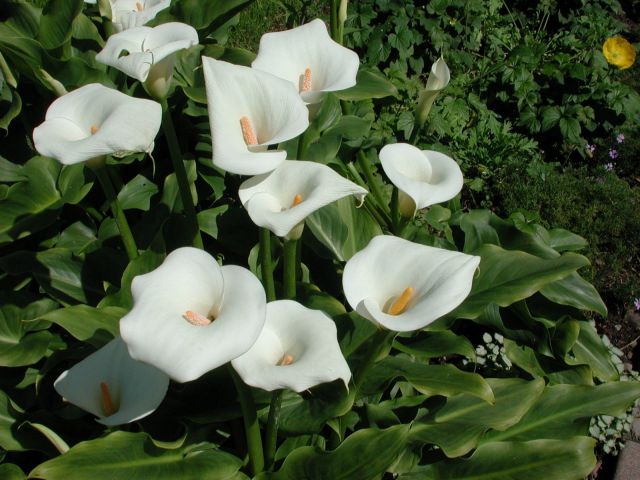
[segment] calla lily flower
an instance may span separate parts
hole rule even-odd
[[[275,234],[282,237],[287,235],[309,215],[320,208],[348,195],[356,195],[360,202],[368,192],[363,188],[344,178],[327,166],[307,161],[285,161],[272,172],[254,177],[242,183],[239,190],[239,198],[255,224],[270,230]]]
[[[159,103],[150,100],[134,98],[99,84],[88,84],[54,100],[47,111],[45,121],[34,129],[33,136],[35,148],[39,153],[56,159],[64,164],[75,164],[108,154],[125,154],[131,152],[152,152],[154,145],[154,139],[161,125],[161,107]]]
[[[164,398],[169,384],[169,377],[155,367],[134,360],[129,356],[126,345],[118,336],[103,347],[60,375],[54,383],[54,388],[66,400],[98,417],[98,422],[110,426],[128,423],[142,418],[152,413],[160,404]]]
[[[295,137],[305,131],[309,124],[307,109],[294,88],[291,84],[270,74],[242,66],[203,57],[203,64],[213,144],[213,164],[232,173],[247,175],[256,175],[272,171],[286,159],[286,150],[267,150],[268,146],[277,144]]]
[[[111,0],[112,22],[116,31],[118,32],[143,25],[151,21],[161,11],[169,7],[172,0]]]
[[[450,71],[442,56],[433,64],[424,89],[421,93],[418,100],[417,113],[416,117],[418,125],[422,126],[425,122],[432,105],[439,92],[445,88],[449,84],[450,78]]]
[[[423,151],[409,144],[399,143],[384,146],[381,150],[379,156],[384,171],[393,184],[400,190],[399,199],[400,212],[407,217],[412,217],[417,209],[422,209],[434,204],[449,200],[457,195],[461,191],[463,184],[463,175],[455,160],[439,152],[425,150]]]
[[[423,328],[460,305],[470,292],[474,273],[480,262],[480,257],[418,244],[394,236],[375,236],[364,249],[354,255],[346,264],[343,275],[343,287],[347,301],[362,316],[387,329],[400,332],[414,331]]]
[[[96,60],[100,62],[114,67],[132,77],[144,82],[147,89],[155,98],[164,98],[169,88],[172,77],[176,54],[180,50],[188,48],[198,43],[198,36],[196,30],[192,27],[183,23],[173,22],[152,28],[143,26],[129,29],[111,36],[102,51],[96,55]]]
[[[317,18],[309,23],[290,30],[264,34],[261,38],[257,56],[252,63],[253,68],[270,73],[291,82],[299,92],[304,101],[309,104],[320,103],[327,92],[343,90],[355,85],[359,62],[359,58],[357,54],[332,40],[323,21]]]
[[[324,312],[309,309],[294,301],[282,300],[268,303],[267,308],[267,318],[263,329],[255,344],[244,354],[230,362],[246,384],[269,391],[286,388],[297,392],[301,392],[319,384],[341,379],[347,388],[351,373],[338,345],[336,325]]]
[[[243,354],[254,344],[265,322],[266,298],[264,290],[258,279],[247,269],[237,266],[219,266],[214,258],[203,250],[185,246],[169,254],[161,266],[149,273],[135,277],[131,287],[134,305],[131,311],[120,320],[120,332],[132,358],[154,365],[178,382],[191,381]]]

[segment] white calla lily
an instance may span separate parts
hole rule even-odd
[[[422,151],[418,148],[408,144],[400,143],[385,146],[381,149],[379,156],[383,169],[390,180],[400,191],[400,211],[404,216],[412,217],[416,209],[422,209],[434,204],[449,200],[456,196],[461,190],[463,185],[463,175],[456,161],[446,155],[438,152],[426,150]]]
[[[117,33],[118,32],[143,25],[155,18],[158,13],[170,6],[172,0],[111,0],[112,22]]]
[[[450,71],[448,66],[441,56],[432,66],[431,71],[428,77],[426,85],[420,95],[418,100],[417,113],[416,117],[418,125],[422,126],[426,121],[428,115],[432,105],[439,92],[445,88],[449,84],[450,78]]]
[[[368,191],[344,178],[327,166],[310,161],[286,160],[272,172],[251,178],[242,183],[239,190],[239,198],[255,224],[268,229],[278,236],[284,237],[310,214],[324,206],[348,195],[355,195],[361,203]]]
[[[121,338],[117,337],[103,347],[60,375],[54,383],[55,390],[66,400],[98,417],[100,423],[111,426],[127,423],[140,419],[152,413],[160,404],[164,398],[169,384],[169,377],[153,366],[133,360],[129,355],[127,348]]]
[[[471,289],[474,273],[480,262],[480,257],[418,244],[394,236],[375,236],[364,249],[354,255],[346,264],[343,275],[343,288],[348,302],[360,315],[390,330],[403,332],[421,329],[457,307],[468,295]]]
[[[108,154],[124,154],[132,152],[152,152],[154,145],[154,139],[160,127],[162,113],[160,104],[150,100],[134,98],[99,84],[89,84],[75,90],[55,100],[48,108],[44,122],[34,129],[33,136],[35,148],[40,154],[54,158],[64,164],[75,164]]]
[[[171,252],[160,267],[149,273],[135,277],[132,283],[133,309],[120,320],[120,332],[133,358],[156,366],[178,382],[186,382],[196,379],[205,373],[226,363],[244,353],[254,344],[265,322],[266,299],[264,290],[258,279],[247,269],[237,266],[219,266],[214,258],[203,250],[190,247],[184,247]]]
[[[355,85],[359,62],[358,54],[332,40],[323,21],[318,18],[308,23],[290,30],[264,34],[261,38],[257,56],[252,63],[253,68],[267,72],[291,82],[299,92],[304,101],[309,104],[321,102],[326,92],[343,90]]]
[[[308,110],[291,84],[270,74],[242,66],[203,57],[203,64],[212,136],[214,165],[230,172],[245,175],[256,175],[274,170],[286,157],[286,150],[267,150],[268,146],[277,144],[295,137],[305,131],[309,124]]]
[[[165,97],[172,76],[176,53],[198,43],[198,36],[196,30],[192,27],[183,23],[173,22],[153,27],[137,27],[126,30],[109,37],[105,46],[96,56],[96,60],[113,67],[142,82],[150,82],[147,86],[157,98]],[[155,95],[157,89],[163,95]]]
[[[267,316],[264,328],[254,345],[244,354],[230,362],[246,384],[269,391],[286,388],[297,392],[301,392],[319,384],[341,379],[347,388],[351,373],[338,345],[336,325],[324,312],[309,309],[294,301],[288,300],[267,303]]]

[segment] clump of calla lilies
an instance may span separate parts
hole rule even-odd
[[[323,22],[317,19],[291,30],[265,34],[250,68],[203,56],[201,65],[205,83],[212,142],[212,166],[243,177],[237,195],[249,218],[260,228],[261,278],[242,266],[220,264],[193,233],[193,245],[173,250],[155,270],[135,277],[131,284],[133,307],[119,322],[120,336],[60,375],[53,385],[60,395],[109,426],[125,424],[148,416],[162,403],[171,382],[194,382],[209,371],[229,364],[241,397],[251,393],[248,386],[274,393],[276,407],[284,389],[300,393],[324,383],[339,381],[346,393],[359,387],[339,346],[335,321],[323,311],[310,309],[298,302],[296,248],[309,215],[338,200],[350,197],[360,207],[370,191],[325,164],[289,157],[283,143],[304,135],[327,94],[354,87],[359,66],[358,55],[333,40]],[[100,0],[100,8],[108,9],[115,31],[94,59],[142,83],[151,99],[137,98],[100,84],[88,84],[56,99],[48,109],[44,122],[32,131],[36,150],[67,165],[86,162],[100,180],[112,209],[129,258],[134,260],[139,252],[109,179],[107,158],[116,159],[132,153],[153,153],[155,138],[162,126],[168,139],[176,137],[166,99],[171,89],[176,54],[199,43],[197,30],[179,22],[150,27],[143,25],[171,3],[167,0]],[[455,309],[469,295],[480,257],[419,244],[390,234],[375,236],[368,245],[345,262],[342,277],[343,294],[353,311],[372,322],[385,340],[391,333],[418,331]],[[419,211],[456,197],[464,184],[457,161],[438,151],[422,150],[409,143],[386,144],[378,153],[383,171],[397,191],[396,213],[409,221]],[[442,57],[433,66],[423,92],[416,101],[416,131],[424,124],[436,96],[449,83],[450,72]],[[276,293],[271,255],[271,241],[283,242],[283,276],[281,294]],[[179,151],[169,145],[183,201],[192,202]],[[264,467],[250,445],[250,462],[255,474]],[[270,433],[277,429],[277,415],[269,415]],[[184,205],[187,215],[195,213],[193,203]],[[248,428],[247,443],[259,442]],[[264,454],[273,461],[273,450]]]

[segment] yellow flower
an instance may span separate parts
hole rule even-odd
[[[636,57],[636,53],[635,49],[625,38],[619,37],[609,37],[603,45],[603,53],[607,61],[621,69],[625,69],[630,67],[634,64]]]

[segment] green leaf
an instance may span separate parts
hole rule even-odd
[[[73,27],[73,22],[82,10],[83,4],[83,0],[49,0],[42,13],[38,38],[42,45],[47,49],[53,49],[59,47],[70,40]]]
[[[17,435],[17,429],[18,419],[21,413],[14,405],[9,397],[0,389],[0,448],[9,451],[22,451],[27,450]]]
[[[22,109],[22,101],[20,96],[17,91],[13,91],[9,90],[9,95],[11,95],[11,99],[9,105],[3,109],[0,113],[0,129],[5,130],[5,136],[8,132],[9,126],[13,119],[15,119],[20,113]],[[2,75],[0,72],[0,76]]]
[[[590,366],[596,376],[600,379],[607,382],[619,380],[619,374],[617,369],[611,360],[611,354],[608,349],[603,343],[594,326],[586,322],[579,322],[580,326],[580,330],[578,338],[572,347],[572,350],[575,360],[571,360],[569,356],[565,358],[566,362],[572,364],[586,364]]]
[[[559,124],[560,130],[565,140],[570,142],[576,144],[580,142],[581,127],[580,122],[576,118],[568,117],[564,117],[559,120]]]
[[[589,264],[588,258],[572,253],[566,253],[559,257],[551,259],[544,259],[519,251],[509,251],[493,245],[485,245],[472,253],[481,257],[479,272],[474,280],[472,289],[466,300],[450,316],[472,319],[480,315],[488,304],[493,303],[503,307],[507,306],[532,295],[549,283],[564,278],[578,269]]]
[[[440,446],[448,457],[456,457],[464,455],[474,448],[483,434],[490,429],[503,430],[517,423],[532,406],[545,388],[544,380],[525,381],[520,379],[512,378],[510,379],[486,379],[495,396],[495,404],[490,404],[472,395],[460,394],[449,398],[444,406],[433,413],[414,422],[409,436],[412,440]]]
[[[26,174],[22,173],[23,168],[22,165],[15,164],[4,158],[0,155],[0,182],[7,182],[11,183],[27,180]]]
[[[138,209],[144,211],[148,211],[150,207],[150,198],[157,193],[158,189],[157,185],[140,174],[135,177],[122,188],[117,197],[121,207],[123,210],[132,209]]]
[[[381,386],[398,377],[402,377],[421,393],[428,396],[437,395],[448,397],[462,393],[466,393],[477,397],[492,404],[495,400],[490,386],[480,375],[462,371],[450,364],[438,365],[430,365],[416,362],[400,357],[388,357],[374,366],[367,376],[364,384],[363,391],[368,392],[378,391]]]
[[[382,233],[379,224],[362,208],[356,208],[352,198],[346,197],[324,207],[307,217],[305,222],[317,240],[328,249],[335,258],[341,261],[345,261],[367,245],[373,237]]]
[[[210,444],[199,444],[177,449],[166,449],[156,446],[147,433],[131,433],[118,431],[98,439],[82,442],[74,446],[66,453],[43,463],[38,466],[29,474],[29,478],[40,478],[50,480],[79,480],[89,479],[96,480],[105,479],[110,480],[140,478],[180,478],[181,480],[211,478],[218,480],[233,480],[242,465],[241,460],[227,453],[217,450]]]
[[[561,113],[559,107],[553,106],[546,106],[541,109],[541,114],[542,118],[541,123],[542,131],[546,131],[554,127],[559,121],[561,117]]]
[[[550,300],[558,304],[571,306],[583,310],[588,310],[596,312],[605,317],[607,316],[607,308],[599,294],[593,285],[587,281],[576,272],[574,272],[564,278],[546,285],[540,291],[541,294]]]
[[[348,89],[333,93],[342,100],[356,101],[374,98],[383,98],[389,96],[398,96],[398,90],[388,79],[378,72],[373,70],[366,70],[361,68],[357,74],[356,85]]]
[[[119,307],[112,307],[96,308],[85,305],[77,305],[51,311],[38,317],[39,320],[45,320],[57,324],[68,332],[75,338],[79,340],[88,342],[97,347],[103,346],[113,338],[119,334],[119,320],[128,311]]]
[[[13,367],[32,365],[41,359],[46,353],[53,336],[48,330],[42,330],[42,323],[32,322],[28,320],[33,320],[57,307],[56,302],[48,299],[44,299],[34,302],[23,308],[10,303],[10,299],[4,299],[4,303],[0,308],[0,366]]]
[[[595,439],[588,437],[575,437],[562,440],[536,440],[528,442],[495,442],[480,446],[469,459],[446,460],[432,464],[412,474],[400,477],[407,480],[442,480],[446,479],[467,480],[540,480],[582,480],[595,468],[596,460],[594,453]]]
[[[566,251],[575,251],[580,250],[586,247],[589,243],[584,238],[567,230],[559,228],[548,230],[549,238],[549,243],[552,248],[559,252]]]
[[[224,213],[228,208],[228,204],[220,206],[198,212],[197,217],[198,223],[201,231],[205,232],[213,238],[217,240],[218,234],[218,229],[217,220],[220,215]]]
[[[244,8],[251,4],[255,0],[230,0],[210,2],[203,2],[199,0],[181,0],[173,3],[169,10],[162,11],[150,25],[158,25],[171,21],[179,21],[192,26],[197,30],[204,30],[205,35],[200,34],[201,39],[206,37],[208,32],[213,32],[225,23]]]
[[[421,333],[420,338],[416,340],[412,339],[408,339],[404,342],[400,342],[400,338],[396,338],[393,344],[394,348],[422,360],[452,355],[462,355],[474,361],[476,356],[474,347],[466,337],[457,335],[448,329],[444,331],[428,332]]]
[[[43,435],[49,440],[59,453],[65,453],[69,450],[69,446],[67,444],[58,434],[48,427],[44,425],[27,421],[22,425],[28,425],[35,429]]]
[[[262,473],[255,480],[369,480],[380,477],[404,450],[407,437],[408,425],[399,425],[384,430],[370,429],[359,430],[351,435],[336,449],[332,451],[323,451],[315,447],[302,447],[295,450],[288,455],[280,469],[274,473]]]
[[[58,214],[58,209],[61,205],[61,196],[56,187],[56,181],[61,167],[55,160],[43,157],[34,157],[23,166],[20,172],[27,180],[12,185],[7,192],[6,198],[0,201],[0,244],[9,243],[16,239],[25,237],[46,227],[56,219]]]
[[[4,463],[0,465],[0,478],[7,480],[25,480],[27,477],[20,468],[16,465],[8,463]]]
[[[590,418],[597,415],[622,416],[626,410],[640,395],[640,382],[614,382],[596,386],[572,385],[556,385],[547,387],[534,405],[519,423],[502,432],[490,432],[482,439],[481,443],[506,440],[529,440],[542,438],[555,439],[565,439],[572,436],[587,434]]]
[[[58,188],[62,195],[63,203],[76,205],[89,193],[94,183],[86,180],[85,173],[84,163],[79,164],[63,166],[58,179]]]

